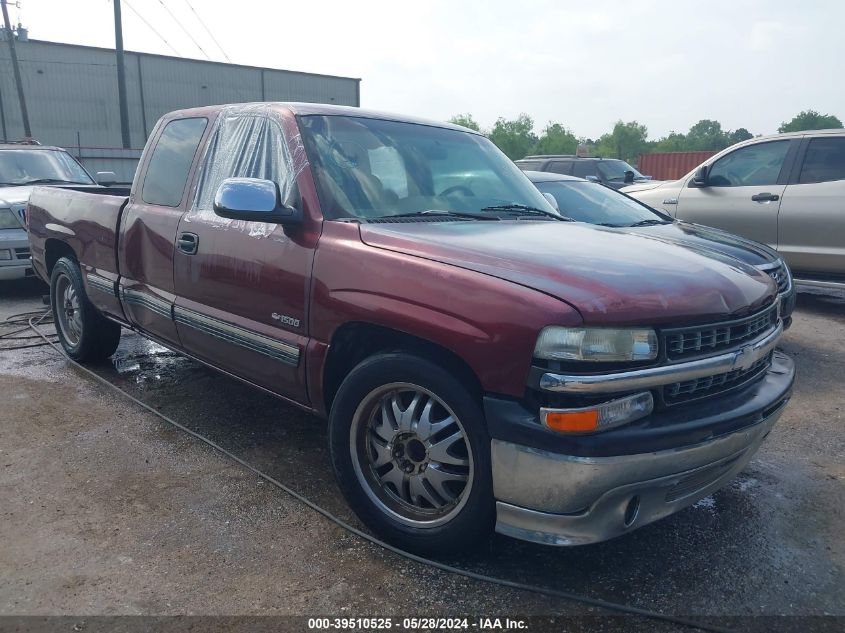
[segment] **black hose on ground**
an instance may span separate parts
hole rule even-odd
[[[355,527],[244,460],[211,440],[179,423],[115,385],[79,363],[67,357],[62,349],[37,327],[51,312],[35,313],[27,319],[28,325],[44,342],[40,345],[49,345],[76,367],[102,385],[120,394],[140,407],[167,423],[204,443],[297,500],[341,528],[372,544],[404,558],[442,571],[478,581],[522,591],[553,597],[614,612],[632,615],[717,633],[728,633],[730,629],[645,609],[549,588],[527,584],[478,573],[412,554],[383,541]],[[11,319],[23,316],[15,315]]]
[[[37,334],[33,335],[20,335],[24,332],[31,332],[32,330],[29,324],[29,319],[40,315],[39,323],[45,323],[52,322],[52,317],[49,311],[43,314],[40,310],[23,313],[9,316],[2,322],[0,322],[0,328],[11,326],[23,326],[16,329],[0,333],[0,351],[10,351],[26,349],[45,346],[50,343],[42,340],[43,336]],[[26,341],[32,340],[36,340],[40,342],[34,343],[6,344],[7,342]],[[54,337],[56,335],[47,335]]]

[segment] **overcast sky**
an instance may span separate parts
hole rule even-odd
[[[490,126],[498,116],[513,117],[524,111],[533,117],[538,132],[548,121],[561,122],[580,136],[596,138],[620,119],[645,123],[652,138],[687,129],[702,117],[719,120],[726,129],[745,127],[755,134],[775,132],[778,124],[808,107],[845,119],[845,36],[845,3],[841,0],[628,1],[428,0],[424,2],[325,0],[291,2],[280,0],[123,0],[124,36],[126,50],[175,54],[129,7],[136,9],[182,57],[206,58],[168,12],[168,8],[213,60],[226,61],[189,6],[193,6],[234,63],[360,77],[362,106],[437,119],[468,111],[484,126]],[[32,38],[108,47],[115,46],[111,0],[22,0],[20,9],[11,8],[13,21],[18,15]]]

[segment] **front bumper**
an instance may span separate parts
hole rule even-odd
[[[782,353],[775,352],[771,369],[760,381],[723,401],[724,410],[713,409],[713,403],[700,407],[685,407],[684,412],[695,419],[687,420],[683,435],[674,434],[671,447],[653,437],[650,449],[632,453],[630,442],[614,454],[607,454],[617,430],[598,434],[592,437],[606,436],[609,441],[600,446],[564,453],[518,443],[495,432],[501,425],[491,428],[492,441],[491,448],[494,494],[497,500],[497,532],[521,539],[555,545],[576,545],[604,541],[664,517],[692,504],[725,485],[746,466],[781,414],[790,396],[794,377],[794,363]],[[657,413],[642,422],[644,427],[672,426],[679,416],[677,412],[666,414]],[[524,427],[526,420],[519,418],[513,424]]]
[[[0,259],[0,282],[34,276],[30,254],[30,247],[26,231],[22,229],[1,229],[0,234],[0,250],[8,251],[12,259]]]

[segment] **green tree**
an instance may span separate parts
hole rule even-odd
[[[542,132],[540,136],[534,151],[539,154],[575,154],[579,141],[572,132],[561,124],[549,122]]]
[[[834,128],[842,128],[843,124],[836,116],[828,114],[821,114],[813,110],[807,110],[801,112],[788,122],[783,122],[778,129],[779,133]]]
[[[745,128],[738,128],[729,134],[729,143],[734,144],[746,140],[753,138],[753,134]]]
[[[649,150],[653,152],[676,152],[687,151],[688,143],[686,135],[672,131],[667,136],[655,142]]]
[[[597,151],[600,156],[613,157],[636,163],[639,155],[648,149],[647,132],[647,127],[635,121],[625,123],[621,120],[616,122],[611,133],[602,135],[597,142]]]
[[[480,131],[480,127],[471,114],[467,113],[463,114],[458,114],[451,117],[448,122],[454,124],[462,126],[476,131]]]
[[[533,131],[533,120],[526,113],[521,113],[516,119],[508,120],[500,117],[494,125],[489,135],[490,140],[512,160],[517,160],[531,153],[538,140]]]
[[[718,121],[705,119],[698,122],[692,126],[686,136],[687,146],[687,151],[720,150],[728,146],[730,142],[726,134]]]

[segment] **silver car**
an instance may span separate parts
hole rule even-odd
[[[84,168],[68,153],[60,148],[21,143],[2,143],[0,147],[0,282],[34,276],[30,255],[30,247],[25,225],[24,210],[33,186],[38,185],[60,186],[95,185],[94,181]]]
[[[767,244],[781,253],[790,267],[797,282],[824,287],[845,288],[845,129],[790,133],[756,138],[735,145],[717,154],[678,181],[636,183],[621,191],[682,220],[716,227]]]

